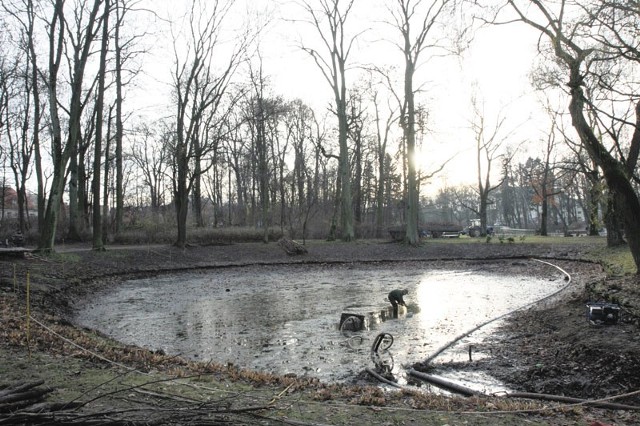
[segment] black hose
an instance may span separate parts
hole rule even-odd
[[[439,377],[419,372],[411,368],[408,373],[412,376],[421,379],[430,383],[436,386],[452,392],[458,393],[467,396],[484,395],[483,393],[447,380],[443,379]]]
[[[403,386],[391,380],[385,378],[376,372],[369,368],[366,368],[365,371],[375,378],[382,382],[394,387],[400,388],[404,388]]]

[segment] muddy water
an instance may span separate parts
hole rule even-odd
[[[328,382],[350,381],[365,368],[374,366],[371,357],[371,345],[378,334],[387,333],[393,336],[393,344],[385,355],[391,358],[394,373],[402,379],[404,367],[425,359],[449,341],[482,323],[551,294],[565,285],[559,272],[550,270],[550,277],[542,279],[519,275],[498,275],[468,270],[436,270],[400,264],[388,266],[255,266],[186,274],[182,273],[130,281],[108,291],[94,295],[82,305],[75,319],[77,324],[98,330],[120,341],[198,360],[232,364],[241,367],[280,374],[311,375]],[[442,361],[469,359],[468,346],[490,332],[498,323],[490,323],[438,357]],[[364,316],[364,330],[354,333],[340,332],[339,323],[343,312]],[[396,288],[406,288],[410,293],[404,298],[408,306],[394,315],[386,298],[388,292]],[[489,378],[478,376],[467,379],[470,387],[500,390],[499,385]]]

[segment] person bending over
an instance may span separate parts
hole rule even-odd
[[[406,308],[406,304],[403,299],[403,296],[408,294],[408,290],[404,289],[398,289],[391,291],[388,296],[388,298],[395,312],[398,308],[398,305],[405,306]]]

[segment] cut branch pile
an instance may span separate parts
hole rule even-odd
[[[49,388],[38,388],[45,382],[41,381],[30,383],[23,383],[11,385],[0,385],[0,413],[8,413],[23,409],[42,403],[46,394],[50,393],[53,390]]]
[[[62,410],[75,408],[79,404],[69,403],[51,403],[45,402],[45,397],[54,390],[48,387],[41,387],[45,381],[36,381],[36,382],[7,385],[0,385],[0,424],[17,424],[25,422],[31,422],[34,415],[41,413],[51,413]]]
[[[99,397],[83,402],[53,403],[45,402],[45,397],[54,390],[48,387],[42,387],[44,380],[31,383],[23,383],[11,385],[0,385],[0,425],[36,425],[40,424],[57,425],[81,425],[85,426],[96,425],[108,426],[163,425],[199,424],[204,425],[239,424],[250,424],[275,408],[274,404],[236,406],[227,401],[201,401],[132,388],[116,391],[118,397],[130,403],[130,408],[125,410],[115,409],[106,411],[102,408],[90,407]],[[146,403],[131,399],[131,391],[137,391],[146,396]]]

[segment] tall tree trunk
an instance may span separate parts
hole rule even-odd
[[[624,238],[624,233],[620,226],[621,223],[619,215],[617,212],[614,199],[611,194],[608,194],[606,198],[606,206],[604,216],[604,220],[607,231],[607,247],[614,247],[626,245],[626,242]]]
[[[202,179],[201,177],[202,173],[200,137],[197,131],[193,141],[194,149],[194,154],[193,193],[192,197],[193,213],[196,227],[204,227],[204,223],[202,201]]]
[[[66,163],[62,162],[55,162],[54,166],[49,194],[43,223],[44,227],[44,232],[40,234],[40,239],[38,247],[39,251],[49,252],[53,250],[57,233],[58,222],[60,215],[60,211],[63,206],[63,197],[65,182],[65,176],[64,172]]]
[[[548,199],[546,193],[546,191],[543,187],[542,194],[541,210],[540,217],[540,236],[548,236]]]
[[[269,243],[269,236],[268,232],[270,224],[269,221],[269,207],[270,203],[268,179],[268,173],[266,137],[264,125],[264,119],[262,109],[262,99],[258,100],[260,110],[258,119],[256,135],[256,144],[258,159],[258,167],[260,211],[260,215],[262,224],[263,238],[263,243]]]
[[[110,106],[107,127],[107,132],[105,150],[105,159],[103,191],[102,230],[102,240],[104,245],[106,245],[108,240],[110,218],[109,211],[109,183],[110,175],[109,177],[110,161],[111,126],[112,120],[112,108]]]
[[[376,136],[377,145],[376,154],[378,173],[375,191],[376,206],[375,215],[375,236],[381,239],[383,232],[384,218],[385,190],[386,184],[389,179],[386,164],[386,150],[389,132],[393,114],[390,114],[386,122],[384,130],[384,136],[382,136],[380,115],[378,105],[378,95],[376,92],[373,97],[373,101],[375,114]]]
[[[625,233],[629,247],[637,269],[636,273],[640,273],[640,215],[640,201],[623,165],[618,162],[601,144],[584,117],[584,105],[585,101],[582,86],[582,79],[578,60],[571,69],[571,76],[569,84],[571,88],[571,99],[569,108],[573,124],[592,159],[601,167],[610,192],[614,201],[615,211],[623,220]],[[635,132],[640,132],[640,115],[637,115],[638,120]],[[637,108],[640,109],[640,101]]]
[[[479,203],[480,203],[478,212],[480,220],[480,236],[487,236],[488,221],[487,214],[488,206],[488,200],[489,194],[485,187],[482,192],[481,190]]]
[[[378,177],[376,191],[376,202],[375,225],[375,235],[378,239],[382,237],[384,221],[384,194],[386,177],[385,160],[385,153],[383,152],[378,152],[377,156],[378,164]],[[380,151],[382,147],[379,144],[378,149]]]
[[[239,226],[245,226],[247,222],[247,206],[245,198],[245,188],[244,186],[239,162],[235,159],[234,167],[232,167],[235,175],[236,185],[237,207],[236,224]],[[233,222],[230,217],[229,222],[231,225]]]
[[[117,234],[122,230],[124,209],[124,194],[123,153],[123,114],[122,110],[123,100],[122,90],[123,86],[122,77],[122,48],[120,45],[120,29],[121,25],[120,4],[120,0],[115,0],[116,14],[117,21],[114,35],[116,70],[115,68],[116,78],[116,129],[115,138],[116,146],[115,151],[116,173],[116,184],[115,193],[116,201],[115,224],[115,233]]]
[[[340,194],[341,204],[340,202],[341,210],[340,211],[342,240],[347,242],[353,240],[355,235],[354,230],[354,225],[352,195],[348,145],[348,126],[346,110],[346,90],[344,81],[343,82],[342,89],[340,97],[336,97],[337,110],[339,125],[339,177],[341,184]],[[344,80],[344,72],[342,74]]]
[[[81,218],[80,208],[78,201],[78,189],[80,184],[78,176],[78,151],[77,149],[79,136],[70,137],[68,143],[71,147],[69,167],[69,186],[68,190],[69,208],[69,229],[66,238],[69,241],[82,241],[82,232],[80,231],[81,223]],[[75,124],[72,127],[72,131],[76,131]]]
[[[33,137],[37,192],[37,211],[38,221],[37,228],[39,235],[43,230],[43,223],[45,215],[45,197],[44,180],[40,142],[40,132],[42,113],[41,108],[40,89],[39,85],[40,81],[35,47],[34,34],[35,16],[33,0],[27,0],[27,39],[29,55],[29,59],[31,63],[31,78],[32,92],[34,103]]]
[[[62,147],[62,138],[61,123],[58,112],[57,81],[64,36],[66,30],[63,12],[64,0],[55,0],[53,16],[49,24],[48,40],[49,44],[49,64],[47,82],[49,97],[48,101],[51,125],[53,171],[50,189],[43,218],[38,247],[40,251],[52,251],[54,246],[57,228],[58,217],[60,209],[65,181],[65,173],[68,155]]]
[[[407,222],[405,239],[408,244],[415,245],[419,244],[418,225],[418,217],[419,213],[417,179],[416,178],[415,153],[416,138],[415,137],[415,109],[413,85],[414,65],[408,58],[405,64],[405,71],[404,94],[407,108],[404,126],[407,149],[407,178],[408,182],[407,193]]]
[[[96,113],[94,159],[92,192],[93,196],[93,235],[92,244],[95,251],[105,251],[102,230],[102,214],[100,201],[101,197],[101,168],[102,148],[104,109],[105,75],[106,73],[106,58],[108,49],[109,29],[110,0],[105,0],[102,26],[102,43],[100,53],[100,63],[98,79],[98,90],[96,104]]]
[[[602,190],[599,177],[597,172],[594,172],[594,177],[588,177],[589,190],[588,194],[587,207],[588,217],[587,230],[589,236],[599,236],[599,209],[600,201],[602,198]]]
[[[50,118],[52,127],[52,146],[53,172],[43,228],[38,246],[41,251],[49,251],[53,250],[64,189],[65,176],[72,149],[77,141],[80,125],[80,117],[82,110],[80,101],[83,95],[83,77],[91,46],[95,36],[94,27],[96,23],[97,14],[100,8],[101,0],[94,0],[84,31],[84,36],[82,48],[74,58],[73,80],[71,86],[71,104],[69,110],[69,141],[63,148],[62,139],[61,123],[58,112],[57,80],[66,30],[64,14],[64,0],[55,0],[52,19],[49,26],[49,66],[48,81]]]
[[[336,192],[334,200],[332,213],[330,223],[329,231],[327,239],[329,241],[335,241],[337,236],[337,222],[338,214],[340,209],[341,201],[341,178],[339,173],[338,175],[338,180],[336,184]]]
[[[179,179],[178,184],[178,189],[175,194],[174,200],[176,209],[177,219],[177,239],[175,245],[180,248],[185,248],[187,241],[187,228],[188,206],[189,203],[188,198],[188,194],[186,181],[186,177],[183,179]],[[183,170],[183,171],[178,173],[184,174],[187,172]]]
[[[360,129],[354,137],[354,168],[355,168],[353,181],[354,203],[354,224],[356,228],[356,236],[361,237],[357,233],[362,224],[362,208],[363,201],[362,178],[363,171],[362,170],[362,133]]]

